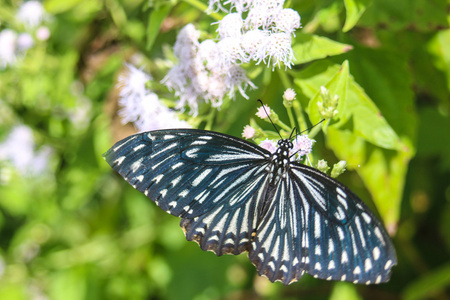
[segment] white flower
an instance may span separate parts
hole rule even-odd
[[[230,65],[235,64],[241,63],[247,61],[246,56],[240,44],[240,39],[232,37],[226,37],[218,42],[218,46],[220,51],[220,57],[221,65],[225,67],[229,67]]]
[[[244,138],[249,139],[253,138],[255,134],[255,130],[252,126],[248,125],[247,124],[244,128],[242,135]]]
[[[222,20],[218,22],[219,25],[217,30],[219,34],[220,39],[222,39],[226,37],[229,37],[240,38],[240,37],[242,33],[243,21],[240,13],[231,13],[227,15],[226,15]]]
[[[276,142],[272,140],[267,139],[263,141],[258,145],[261,147],[267,150],[272,153],[276,153],[275,152],[277,148],[277,144]]]
[[[254,89],[257,87],[250,81],[251,80],[247,77],[244,69],[237,65],[232,65],[228,71],[224,81],[226,86],[228,87],[229,93],[229,98],[234,98],[236,87],[242,96],[247,99],[250,98],[246,95],[245,91],[248,86]]]
[[[291,64],[293,63],[294,55],[291,45],[291,38],[290,34],[286,33],[272,33],[269,38],[265,48],[266,56],[269,57],[268,64],[269,66],[271,61],[272,61],[273,70],[277,64],[280,68],[280,62],[283,62],[285,66],[291,68]]]
[[[241,40],[241,45],[243,49],[248,55],[250,59],[258,62],[264,59],[265,52],[264,51],[268,38],[268,32],[261,30],[256,29],[254,30],[250,30],[246,32],[243,36]]]
[[[189,24],[182,28],[177,37],[176,41],[174,45],[174,53],[179,60],[180,64],[191,62],[191,60],[195,57],[199,43],[198,40],[200,35],[199,31],[195,29],[194,25]]]
[[[151,76],[129,64],[126,64],[127,72],[119,76],[119,84],[121,87],[119,103],[121,107],[119,114],[121,116],[123,125],[132,121],[139,132],[159,129],[172,128],[185,128],[190,126],[185,122],[179,120],[175,112],[171,110],[161,102],[157,95],[151,91],[146,87],[146,83],[151,79]]]
[[[202,69],[208,70],[215,73],[220,72],[221,67],[220,64],[220,50],[217,44],[212,39],[208,39],[199,44],[198,52],[196,56],[195,63],[198,64],[195,69]]]
[[[13,65],[16,61],[16,47],[17,35],[14,31],[9,29],[6,29],[0,32],[0,68],[2,69],[9,65]]]
[[[289,8],[287,9],[283,9],[275,16],[274,21],[276,30],[279,31],[288,33],[292,33],[301,26],[300,19],[300,15],[294,10]]]
[[[177,104],[177,108],[183,108],[189,106],[193,115],[198,114],[198,103],[201,101],[209,102],[215,107],[221,107],[224,98],[227,94],[231,98],[235,98],[235,90],[239,90],[242,95],[247,98],[245,90],[248,86],[255,87],[251,81],[245,76],[245,72],[235,63],[242,62],[245,58],[245,54],[240,45],[239,38],[227,37],[217,43],[212,40],[206,40],[200,43],[196,40],[198,31],[194,29],[193,25],[189,24],[179,32],[182,37],[177,37],[177,42],[174,48],[174,53],[176,52],[179,59],[178,64],[171,69],[161,82],[174,91],[179,100]],[[180,46],[185,43],[185,50]]]
[[[258,107],[258,110],[256,114],[259,118],[264,119],[269,118],[267,117],[271,115],[271,110],[269,106],[266,105]]]
[[[121,97],[130,96],[134,96],[143,97],[147,92],[146,83],[152,79],[150,75],[135,67],[129,64],[125,64],[127,71],[126,73],[120,75],[118,80],[122,87],[120,93]]]
[[[27,1],[21,5],[16,16],[17,19],[25,25],[31,28],[34,28],[38,26],[46,16],[45,9],[39,1]]]
[[[47,169],[49,160],[52,152],[51,148],[47,146],[41,147],[41,149],[37,151],[34,149],[36,148],[32,130],[28,127],[24,125],[20,125],[13,128],[6,139],[0,145],[0,160],[4,160],[8,161],[23,175],[32,175],[30,176],[38,175]]]

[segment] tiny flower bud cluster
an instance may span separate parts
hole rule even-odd
[[[175,112],[171,110],[161,102],[157,95],[151,91],[146,86],[147,82],[152,79],[149,75],[131,65],[127,64],[127,71],[123,74],[119,76],[119,84],[121,88],[120,93],[119,105],[122,107],[119,113],[122,119],[122,123],[125,124],[132,121],[139,132],[159,129],[172,128],[186,128],[191,127],[184,121],[179,120]]]
[[[182,108],[188,104],[194,116],[198,111],[198,104],[201,99],[211,103],[215,107],[220,107],[226,94],[231,98],[235,98],[235,91],[238,90],[243,97],[248,98],[244,91],[248,86],[255,88],[253,84],[247,77],[244,70],[235,63],[242,61],[243,52],[236,38],[232,36],[238,34],[235,28],[229,28],[223,34],[230,35],[217,43],[211,40],[206,40],[200,43],[198,42],[200,32],[196,30],[192,24],[188,24],[179,32],[174,48],[174,53],[178,60],[178,64],[171,69],[162,81],[168,88],[175,91],[175,95],[180,99],[176,108]]]
[[[317,101],[318,110],[322,117],[326,119],[330,119],[337,115],[338,111],[337,109],[339,97],[336,94],[333,98],[329,93],[329,90],[323,86],[321,86],[320,97],[321,95],[322,101]]]
[[[291,9],[283,9],[284,0],[255,0],[251,1],[239,0],[229,0],[222,3],[225,5],[230,5],[230,12],[235,9],[236,13],[230,13],[220,21],[218,31],[220,40],[233,39],[226,42],[226,44],[233,44],[232,50],[227,50],[234,55],[231,60],[223,57],[224,63],[234,62],[235,63],[255,61],[259,63],[263,61],[274,68],[283,62],[285,66],[290,68],[293,62],[294,56],[291,46],[291,35],[301,26],[299,13]],[[210,10],[219,9],[226,11],[220,1],[216,0],[209,0],[209,6]],[[246,14],[246,19],[241,19],[244,13]]]

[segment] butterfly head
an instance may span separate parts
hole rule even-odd
[[[288,139],[280,139],[278,142],[278,146],[276,151],[274,154],[273,158],[277,166],[282,168],[287,165],[290,159],[290,152],[293,148],[293,143]]]

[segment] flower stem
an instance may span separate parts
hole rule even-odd
[[[204,2],[197,0],[185,0],[183,1],[194,7],[195,7],[204,12],[208,9],[208,7]],[[220,14],[215,12],[210,12],[209,15],[210,16],[218,21],[219,21],[224,17]]]

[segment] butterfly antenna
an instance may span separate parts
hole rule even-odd
[[[262,101],[263,100],[258,99],[257,101],[261,103],[262,107],[264,110],[266,114],[266,115],[269,119],[271,123],[282,140],[282,137],[279,131],[272,120],[271,119],[268,112],[267,111]]]
[[[323,119],[314,125],[300,132],[299,134],[303,134],[302,133],[311,129],[315,127],[325,121],[325,119]]]

